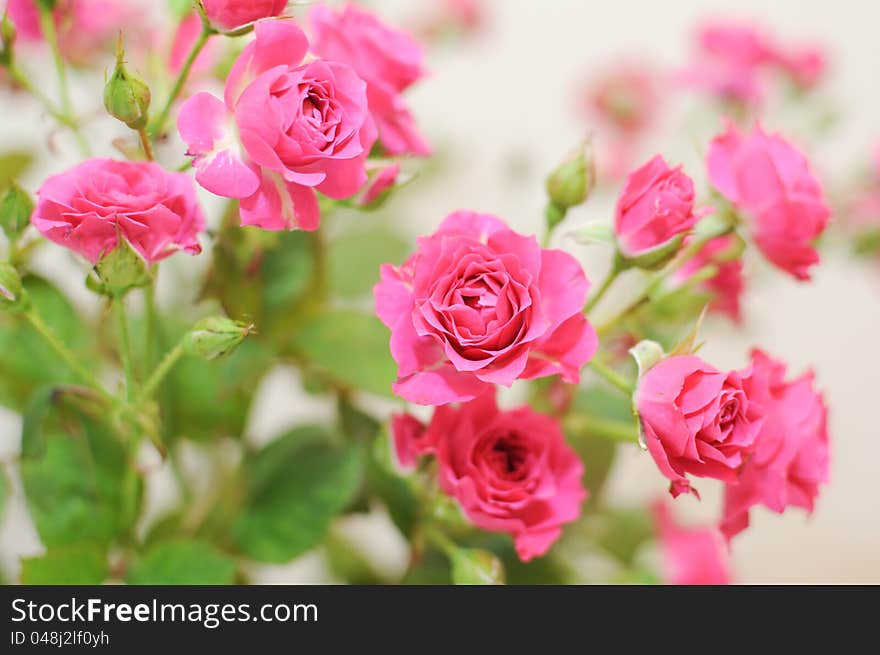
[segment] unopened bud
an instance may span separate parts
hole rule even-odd
[[[123,296],[128,290],[149,285],[151,278],[146,263],[124,238],[118,237],[118,243],[113,249],[103,254],[94,268],[102,285],[102,290],[105,294],[115,298]]]
[[[14,182],[0,201],[0,226],[11,241],[19,238],[29,224],[30,218],[34,208],[34,204],[30,195]]]
[[[109,114],[124,123],[132,129],[137,130],[145,128],[147,124],[151,95],[148,85],[138,76],[127,69],[124,64],[124,52],[120,44],[117,51],[117,61],[113,72],[105,85],[104,94],[104,104]]]
[[[199,321],[186,336],[184,343],[185,350],[188,354],[198,356],[208,360],[212,360],[226,355],[234,351],[253,330],[253,326],[222,317],[209,317]]]
[[[28,296],[22,285],[20,276],[13,266],[3,261],[0,265],[0,308],[6,311],[14,313],[22,313],[27,311],[30,305]]]
[[[591,148],[588,143],[582,146],[570,157],[556,168],[547,179],[546,188],[552,204],[557,206],[564,213],[567,209],[581,204],[585,202],[595,185],[596,178],[594,161]]]

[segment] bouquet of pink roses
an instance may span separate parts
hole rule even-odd
[[[384,203],[427,165],[433,151],[407,101],[407,90],[427,77],[423,45],[356,4],[291,11],[286,0],[172,2],[161,29],[129,3],[111,0],[8,0],[2,22],[2,93],[22,95],[54,123],[52,148],[80,157],[30,188],[20,180],[31,156],[3,154],[1,224],[6,237],[0,269],[0,403],[22,416],[20,456],[10,463],[43,548],[12,573],[25,583],[226,583],[250,581],[256,563],[286,563],[319,548],[334,579],[357,583],[452,582],[463,584],[579,581],[570,559],[600,551],[616,563],[606,582],[728,583],[728,557],[754,508],[812,510],[829,471],[827,408],[812,373],[789,372],[782,360],[756,347],[736,370],[722,370],[700,356],[699,328],[707,310],[740,321],[744,250],[754,249],[782,274],[809,281],[832,210],[814,168],[794,139],[761,126],[761,107],[780,78],[807,90],[820,78],[824,61],[816,48],[783,47],[757,29],[714,24],[701,31],[699,64],[671,76],[675,83],[711,93],[727,116],[705,149],[705,188],[661,153],[638,161],[638,140],[654,119],[658,97],[651,72],[629,65],[598,84],[584,103],[604,127],[548,175],[545,232],[521,235],[498,216],[461,208],[412,246],[389,227]],[[280,367],[294,372],[322,417],[258,443],[249,436],[258,390]],[[387,515],[409,552],[402,579],[379,571],[339,526],[340,518],[369,512]],[[621,510],[601,493],[617,450],[639,449],[656,464],[657,503]],[[576,255],[556,247],[570,211],[604,189],[617,195],[613,220],[571,227],[576,240],[613,253],[607,277],[590,281]],[[714,524],[685,527],[674,518],[672,498],[723,484],[723,506]],[[105,77],[101,117],[75,103],[67,77],[96,67],[115,48],[115,63]],[[62,287],[40,273],[39,257],[62,261],[73,281]],[[57,83],[30,73],[32,54],[53,58]],[[640,555],[653,541],[660,548],[659,566]],[[106,142],[94,135],[100,123],[119,134]],[[157,508],[156,488],[171,489]],[[88,89],[98,107],[101,88]]]

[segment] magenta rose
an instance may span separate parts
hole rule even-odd
[[[288,4],[288,0],[202,0],[205,14],[212,25],[223,31],[230,31],[261,19],[276,16],[282,13]]]
[[[514,381],[558,374],[571,383],[578,382],[580,369],[597,350],[597,336],[582,312],[589,284],[579,263],[565,251],[542,249],[534,238],[516,234],[496,217],[461,210],[448,216],[434,235],[420,239],[418,251],[402,266],[382,265],[381,280],[374,289],[378,317],[391,329],[391,352],[398,365],[398,379],[393,388],[397,394],[414,403],[436,405],[471,400],[498,384],[508,386]]]
[[[766,417],[757,438],[755,452],[742,469],[739,478],[726,485],[721,529],[729,539],[749,526],[749,510],[759,504],[781,514],[787,506],[798,506],[811,513],[821,484],[827,483],[829,475],[829,448],[827,428],[827,411],[823,397],[814,387],[814,376],[811,371],[794,380],[785,381],[786,366],[757,349],[752,354],[752,373],[746,384],[749,395],[762,404]]]
[[[652,506],[662,558],[664,583],[671,585],[725,585],[730,584],[729,558],[727,544],[718,528],[690,528],[679,525],[674,519],[667,503],[659,501]]]
[[[197,200],[191,179],[184,174],[167,172],[155,163],[119,161],[108,159],[90,159],[61,174],[48,178],[38,192],[38,201],[31,219],[34,226],[47,238],[81,254],[94,264],[98,262],[102,255],[116,247],[120,235],[150,264],[181,250],[194,254],[201,252],[197,236],[204,228],[204,217]]]
[[[628,259],[640,258],[655,253],[660,257],[678,245],[683,237],[697,222],[702,213],[694,213],[694,187],[692,179],[682,172],[681,167],[670,168],[662,157],[658,155],[630,174],[617,203],[614,226],[620,251]]]
[[[336,200],[353,196],[366,181],[365,161],[377,134],[367,107],[365,83],[345,64],[320,60],[303,62],[309,43],[300,28],[291,21],[261,21],[255,25],[256,38],[239,56],[226,82],[225,103],[205,92],[189,98],[181,108],[177,126],[196,167],[196,179],[204,188],[220,196],[240,199],[242,224],[277,230],[299,228],[314,231],[321,221],[315,190]]]
[[[821,186],[804,155],[779,135],[765,133],[758,124],[748,136],[730,122],[726,132],[713,140],[710,146],[707,161],[711,184],[743,213],[757,245],[771,262],[801,280],[809,280],[809,268],[820,260],[813,243],[822,234],[831,216]]]
[[[696,356],[674,356],[663,360],[648,370],[639,382],[635,397],[635,404],[641,420],[646,445],[661,473],[671,480],[670,491],[674,497],[686,492],[696,493],[686,475],[713,478],[728,482],[736,482],[739,471],[754,447],[757,436],[763,422],[763,409],[746,392],[745,385],[750,375],[749,371],[724,373],[709,365]]]
[[[437,408],[429,429],[442,436],[437,446],[440,485],[443,491],[456,499],[469,519],[480,528],[512,534],[519,559],[525,562],[545,554],[559,537],[563,525],[579,518],[582,502],[589,496],[582,483],[584,468],[578,456],[567,444],[557,422],[526,407],[500,412],[491,392],[478,399],[455,408],[451,406]]]
[[[324,5],[316,5],[310,10],[309,17],[313,37],[312,52],[323,58],[348,64],[366,81],[369,108],[378,129],[380,142],[389,155],[409,154],[424,155],[430,154],[430,148],[419,132],[402,94],[408,88],[426,75],[423,63],[424,55],[421,46],[408,35],[387,26],[371,13],[352,4],[347,4],[338,12]]]
[[[709,307],[710,311],[726,314],[733,321],[739,323],[742,319],[740,299],[744,289],[743,262],[739,256],[732,257],[730,253],[737,250],[736,237],[732,235],[726,235],[711,240],[699,251],[670,276],[670,282],[673,287],[680,287],[686,284],[708,267],[714,268],[714,274],[696,284],[696,289],[710,294],[712,298]],[[685,239],[683,246],[689,244],[689,239]]]
[[[400,468],[405,471],[411,471],[415,469],[420,456],[434,452],[435,441],[432,435],[427,434],[425,425],[411,414],[393,414],[391,420],[391,435],[395,454]]]

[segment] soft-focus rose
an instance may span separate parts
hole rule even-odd
[[[718,528],[687,528],[676,523],[666,502],[658,501],[652,507],[661,549],[663,568],[663,582],[672,585],[730,585],[729,559],[727,545]]]
[[[402,266],[382,265],[380,282],[374,289],[378,317],[391,329],[391,352],[398,365],[398,379],[393,388],[397,394],[414,403],[436,405],[474,399],[496,384],[510,386],[514,380],[561,374],[566,381],[577,383],[580,369],[597,349],[597,336],[582,312],[589,284],[579,263],[565,251],[542,249],[534,238],[516,234],[496,217],[461,210],[448,216],[434,235],[420,239],[418,251]]]
[[[107,159],[90,159],[61,174],[48,178],[39,190],[37,204],[32,217],[32,224],[50,240],[76,251],[95,264],[103,254],[116,247],[119,234],[150,264],[181,250],[197,255],[201,250],[197,236],[204,228],[204,216],[197,202],[191,179],[185,174],[168,172],[155,163],[119,161]]]
[[[351,66],[366,83],[369,108],[379,132],[379,140],[389,155],[411,154],[418,155],[430,155],[430,148],[419,132],[402,95],[405,90],[426,75],[423,64],[424,54],[421,46],[408,35],[384,25],[370,12],[347,3],[339,12],[323,5],[316,5],[310,10],[309,17],[312,30],[312,52],[328,60],[342,62]]]
[[[395,163],[386,166],[377,172],[365,191],[360,201],[361,205],[369,205],[381,199],[395,184],[401,171],[401,167],[399,163]]]
[[[190,154],[195,156],[196,179],[204,188],[220,196],[240,199],[241,223],[274,230],[299,228],[314,231],[321,221],[315,190],[335,199],[351,198],[366,181],[365,161],[377,134],[367,108],[366,85],[346,64],[317,60],[301,64],[309,46],[303,31],[292,21],[261,21],[255,25],[256,39],[242,51],[226,82],[225,103],[208,93],[199,93],[188,99],[181,108],[177,126]]]
[[[198,13],[193,11],[183,18],[176,29],[169,54],[168,69],[174,75],[179,74],[190,52],[201,34],[202,28],[202,20]],[[193,64],[190,73],[190,79],[206,74],[216,65],[219,57],[218,44],[216,40],[211,40],[205,45]]]
[[[408,414],[393,414],[391,420],[391,433],[395,454],[400,468],[405,471],[411,471],[415,469],[420,456],[434,451],[434,444],[433,435],[429,435],[424,424],[412,415]]]
[[[826,71],[827,67],[827,61],[825,53],[821,48],[814,46],[809,46],[782,53],[779,58],[779,63],[782,68],[798,86],[807,89],[816,86]]]
[[[261,19],[280,15],[286,8],[289,0],[202,0],[206,16],[212,25],[222,31],[230,31]]]
[[[677,245],[674,241],[679,240],[696,224],[702,213],[694,213],[694,183],[679,167],[670,168],[661,156],[657,155],[647,163],[630,174],[617,202],[614,227],[621,253],[628,258],[635,258],[654,252],[659,253]]]
[[[631,135],[643,131],[653,120],[658,109],[659,99],[656,74],[646,66],[627,62],[609,69],[604,75],[588,87],[584,100],[585,108],[599,117],[602,121],[615,127],[619,132]]]
[[[681,266],[670,278],[671,285],[679,288],[710,265],[716,269],[713,275],[698,283],[696,288],[709,293],[713,297],[708,309],[725,315],[738,324],[742,320],[740,298],[744,289],[743,262],[739,256],[731,256],[731,253],[741,249],[737,247],[737,237],[733,235],[725,235],[711,240],[698,252]],[[685,239],[684,246],[689,243],[689,239]]]
[[[58,0],[53,11],[60,49],[65,58],[76,64],[85,65],[94,55],[116,41],[120,30],[125,29],[128,44],[132,41],[133,34],[139,31],[145,23],[143,11],[126,0]],[[43,39],[37,0],[8,0],[6,7],[11,21],[15,24],[18,36],[26,41],[38,41]]]
[[[642,424],[646,445],[661,473],[671,480],[670,491],[674,496],[690,491],[696,493],[686,475],[713,478],[729,482],[735,482],[740,469],[753,449],[763,421],[763,409],[747,394],[745,385],[751,375],[749,371],[724,373],[706,363],[697,356],[671,356],[652,367],[639,381],[635,402]]]
[[[804,155],[778,134],[766,134],[758,124],[750,134],[744,134],[730,122],[726,132],[712,140],[707,159],[709,177],[712,185],[743,213],[758,246],[771,262],[801,280],[810,280],[809,268],[820,260],[813,243],[825,229],[830,215],[821,186]]]
[[[754,453],[742,469],[739,479],[726,485],[721,529],[729,539],[749,526],[749,510],[759,504],[781,514],[787,506],[798,506],[812,513],[820,485],[829,481],[829,448],[827,426],[827,411],[823,396],[814,388],[814,374],[809,372],[794,380],[785,381],[786,365],[757,349],[752,354],[751,376],[745,382],[749,397],[760,403],[765,410],[765,420],[758,436]]]
[[[513,536],[518,557],[524,562],[545,554],[561,534],[562,525],[576,520],[580,514],[581,505],[588,495],[582,484],[584,467],[578,456],[567,444],[557,422],[526,407],[499,412],[492,392],[459,407],[437,407],[429,429],[443,436],[437,444],[438,472],[441,489],[456,499],[469,519],[481,528],[509,533]]]

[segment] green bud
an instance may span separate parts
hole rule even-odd
[[[595,185],[596,178],[594,162],[591,147],[586,143],[579,148],[576,152],[554,170],[547,179],[546,185],[547,191],[552,203],[562,210],[566,210],[585,202]]]
[[[101,291],[107,295],[116,298],[122,297],[128,290],[149,285],[151,277],[145,261],[135,252],[127,241],[118,235],[118,245],[111,250],[103,254],[95,267],[96,272],[102,286]]]
[[[253,331],[253,325],[249,325],[223,317],[209,317],[199,321],[185,337],[184,348],[188,354],[198,356],[208,360],[212,360],[227,355],[240,345],[245,338]]]
[[[151,95],[148,85],[137,75],[127,70],[124,64],[124,52],[120,44],[117,51],[117,61],[113,72],[105,86],[104,93],[104,104],[109,114],[124,123],[132,129],[137,130],[145,128],[147,124]]]
[[[622,260],[625,268],[635,267],[646,270],[657,270],[663,267],[677,255],[683,245],[684,235],[677,235],[677,236],[651,249],[644,251],[637,256],[629,257],[619,254]]]
[[[24,313],[29,309],[30,305],[29,298],[22,285],[20,276],[14,267],[9,264],[4,262],[0,262],[0,308],[11,313]]]
[[[451,555],[452,574],[453,582],[459,585],[502,585],[505,581],[505,573],[503,565],[496,555],[488,551],[480,549],[467,549],[461,548],[455,550]]]
[[[553,230],[560,223],[566,218],[567,209],[561,207],[551,201],[546,207],[545,214],[546,224],[549,230]]]
[[[24,191],[17,183],[13,183],[0,201],[0,226],[11,241],[19,238],[29,224],[34,208],[34,204],[30,194]]]

